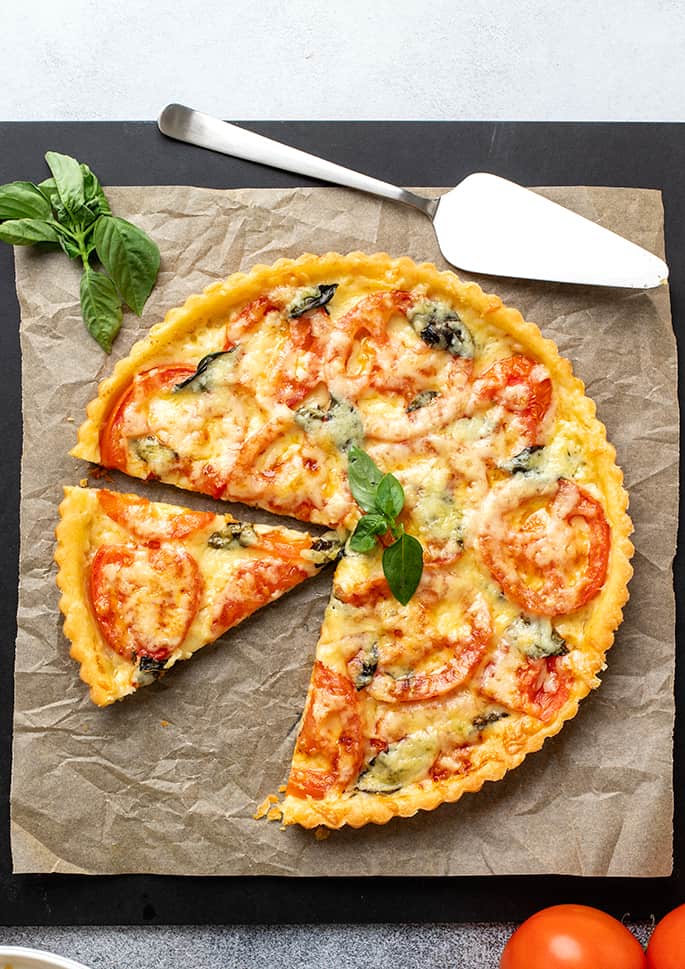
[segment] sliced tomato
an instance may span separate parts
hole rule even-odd
[[[530,660],[517,671],[517,683],[522,702],[519,708],[524,712],[532,714],[545,722],[551,720],[568,699],[572,675],[563,665],[560,657],[547,657],[539,660]]]
[[[129,422],[137,427],[135,436],[140,437],[149,432],[146,415],[148,402],[151,396],[169,390],[195,372],[195,368],[175,364],[155,367],[137,374],[116,400],[100,433],[100,463],[106,467],[115,468],[126,471],[128,463],[128,436],[126,432],[126,426]]]
[[[193,472],[192,478],[194,489],[215,499],[222,499],[227,486],[227,476],[225,472],[218,469],[211,463],[207,462],[198,469]]]
[[[375,293],[360,300],[345,314],[333,323],[329,331],[324,372],[327,384],[339,394],[361,406],[366,434],[379,440],[402,441],[426,434],[462,415],[466,401],[465,397],[473,362],[465,357],[454,357],[445,351],[430,346],[417,335],[405,338],[393,332],[390,325],[394,317],[406,316],[417,300],[413,294],[400,290]],[[429,405],[416,404],[419,394],[429,392]],[[378,394],[382,396],[387,406],[380,409],[376,406]]]
[[[388,583],[383,575],[372,579],[362,586],[354,586],[348,590],[336,585],[333,590],[335,597],[339,600],[349,605],[373,609],[377,603],[388,598],[390,594]]]
[[[431,768],[430,773],[431,778],[437,782],[462,774],[467,773],[471,768],[472,764],[471,757],[474,748],[468,744],[464,746],[441,752]]]
[[[345,380],[349,396],[354,399],[370,388],[381,386],[382,390],[402,393],[409,398],[420,384],[417,372],[403,374],[396,365],[397,358],[406,348],[391,339],[388,330],[388,325],[393,316],[406,314],[414,302],[414,297],[408,292],[396,290],[376,293],[360,300],[345,314],[335,322],[328,349],[327,372],[329,379],[337,377]],[[423,344],[419,349],[426,353],[430,350]]]
[[[113,650],[132,661],[137,656],[146,656],[159,660],[165,659],[182,644],[197,612],[202,590],[202,580],[196,561],[186,550],[177,547],[115,546],[100,546],[93,560],[90,572],[90,597],[94,613],[103,636]]]
[[[178,540],[186,538],[198,531],[209,526],[215,519],[214,514],[169,508],[168,512],[162,512],[157,505],[140,496],[117,493],[102,489],[98,493],[99,503],[109,517],[137,537],[145,541]]]
[[[289,549],[286,558],[269,560],[255,558],[241,561],[231,573],[227,589],[217,601],[218,610],[212,622],[212,631],[216,636],[236,625],[259,608],[296,585],[309,574],[303,563],[295,561],[298,556],[296,549]],[[281,554],[274,546],[271,550],[277,555]],[[261,546],[268,549],[268,542]]]
[[[435,649],[449,648],[453,655],[447,663],[433,672],[417,672],[407,676],[395,678],[378,667],[366,691],[376,699],[388,702],[409,702],[428,699],[449,693],[465,683],[481,660],[490,642],[492,635],[491,617],[485,601],[479,596],[467,612],[469,632],[465,638],[454,643],[434,642]]]
[[[298,407],[302,402],[323,380],[323,365],[325,353],[325,338],[329,325],[329,316],[322,308],[302,316],[288,321],[288,334],[277,356],[270,378],[276,400],[293,409]]]
[[[272,312],[280,313],[283,332],[282,342],[269,366],[265,379],[270,396],[292,408],[296,408],[321,380],[325,346],[325,336],[329,327],[328,314],[321,308],[294,319],[287,319],[283,306],[278,305],[270,296],[261,296],[247,305],[227,327],[224,349],[230,349],[247,333],[261,326],[266,316]]]
[[[546,722],[551,720],[568,699],[573,675],[561,656],[552,656],[534,660],[526,657],[513,647],[500,646],[483,671],[480,688],[482,693],[506,707],[529,715]]]
[[[563,615],[581,608],[599,592],[606,578],[610,547],[610,528],[600,503],[572,481],[560,478],[545,504],[540,505],[539,499],[526,499],[515,507],[502,509],[502,517],[494,515],[480,535],[480,546],[485,563],[509,599],[521,606],[527,612],[548,616]]]
[[[332,789],[341,791],[358,776],[363,760],[362,732],[357,692],[351,681],[321,662],[316,660],[302,724],[295,752],[315,761],[315,767],[293,767],[286,792],[298,796],[307,796],[320,800]]]
[[[489,404],[500,404],[520,429],[522,440],[525,445],[532,446],[541,443],[542,426],[552,400],[552,382],[543,365],[524,355],[515,355],[496,362],[486,371],[474,380],[473,389],[469,411],[476,412]]]
[[[312,544],[311,536],[307,533],[302,533],[295,535],[291,532],[287,537],[278,532],[267,532],[258,536],[259,540],[256,548],[279,557],[284,560],[300,559],[302,552],[310,548]]]
[[[269,296],[260,296],[246,305],[238,315],[227,327],[224,346],[224,350],[229,350],[238,342],[243,335],[261,325],[264,319],[270,312],[281,309]]]
[[[287,793],[293,796],[303,798],[309,797],[319,800],[324,798],[328,792],[335,786],[337,778],[334,773],[313,769],[292,767],[289,777],[287,788]]]

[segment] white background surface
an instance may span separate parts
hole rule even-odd
[[[685,120],[685,2],[681,0],[406,0],[204,0],[196,3],[168,0],[0,0],[0,120],[154,119],[166,102],[179,101],[228,119],[375,120]]]

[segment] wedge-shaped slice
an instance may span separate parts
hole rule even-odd
[[[65,634],[72,641],[71,654],[81,665],[81,678],[90,686],[91,698],[99,706],[107,705],[154,681],[179,660],[187,658],[262,607],[317,572],[326,562],[336,559],[341,544],[333,532],[318,539],[300,531],[237,522],[230,515],[217,515],[149,501],[141,497],[102,490],[67,487],[60,509],[56,556]]]

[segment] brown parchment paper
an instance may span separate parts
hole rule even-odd
[[[676,534],[678,430],[675,347],[666,288],[645,293],[488,279],[480,282],[540,325],[574,363],[610,432],[630,490],[636,549],[631,597],[601,688],[585,700],[577,717],[504,780],[429,814],[316,840],[313,833],[252,820],[256,805],[285,780],[330,581],[330,570],[261,612],[152,687],[103,711],[91,705],[62,635],[52,554],[53,535],[63,483],[77,483],[89,469],[67,455],[97,383],[142,333],[190,294],[238,269],[309,251],[385,250],[444,266],[427,220],[411,210],[339,189],[217,191],[185,187],[108,189],[115,212],[141,224],[160,244],[163,268],[142,320],[127,315],[112,358],[107,359],[84,332],[78,309],[78,270],[63,257],[16,249],[16,271],[22,318],[24,438],[21,519],[21,549],[11,807],[14,871],[25,872],[318,875],[445,875],[527,873],[663,877],[672,869],[672,761],[674,610],[671,569]],[[657,252],[663,253],[661,194],[633,189],[559,188],[544,193]],[[197,507],[212,507],[208,499],[118,477],[114,486]],[[233,513],[268,521],[269,516],[237,507]]]

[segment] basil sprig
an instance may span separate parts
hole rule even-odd
[[[109,203],[97,178],[88,166],[67,155],[50,151],[44,156],[53,176],[36,185],[22,180],[0,186],[0,241],[13,245],[59,245],[71,259],[81,259],[83,267],[80,289],[81,312],[88,331],[108,354],[121,325],[123,302],[139,317],[156,280],[160,263],[159,248],[143,231],[128,221],[112,214]],[[90,263],[96,257],[105,271],[99,271]]]
[[[390,533],[395,540],[384,548],[382,558],[383,571],[393,596],[403,605],[407,604],[418,587],[423,569],[423,550],[419,541],[413,536],[406,533],[402,524],[396,521],[403,508],[405,499],[403,487],[393,474],[383,474],[368,454],[353,445],[348,451],[348,474],[350,489],[356,502],[365,513],[358,522],[349,540],[351,550],[362,553],[367,553],[373,550],[380,536]]]

